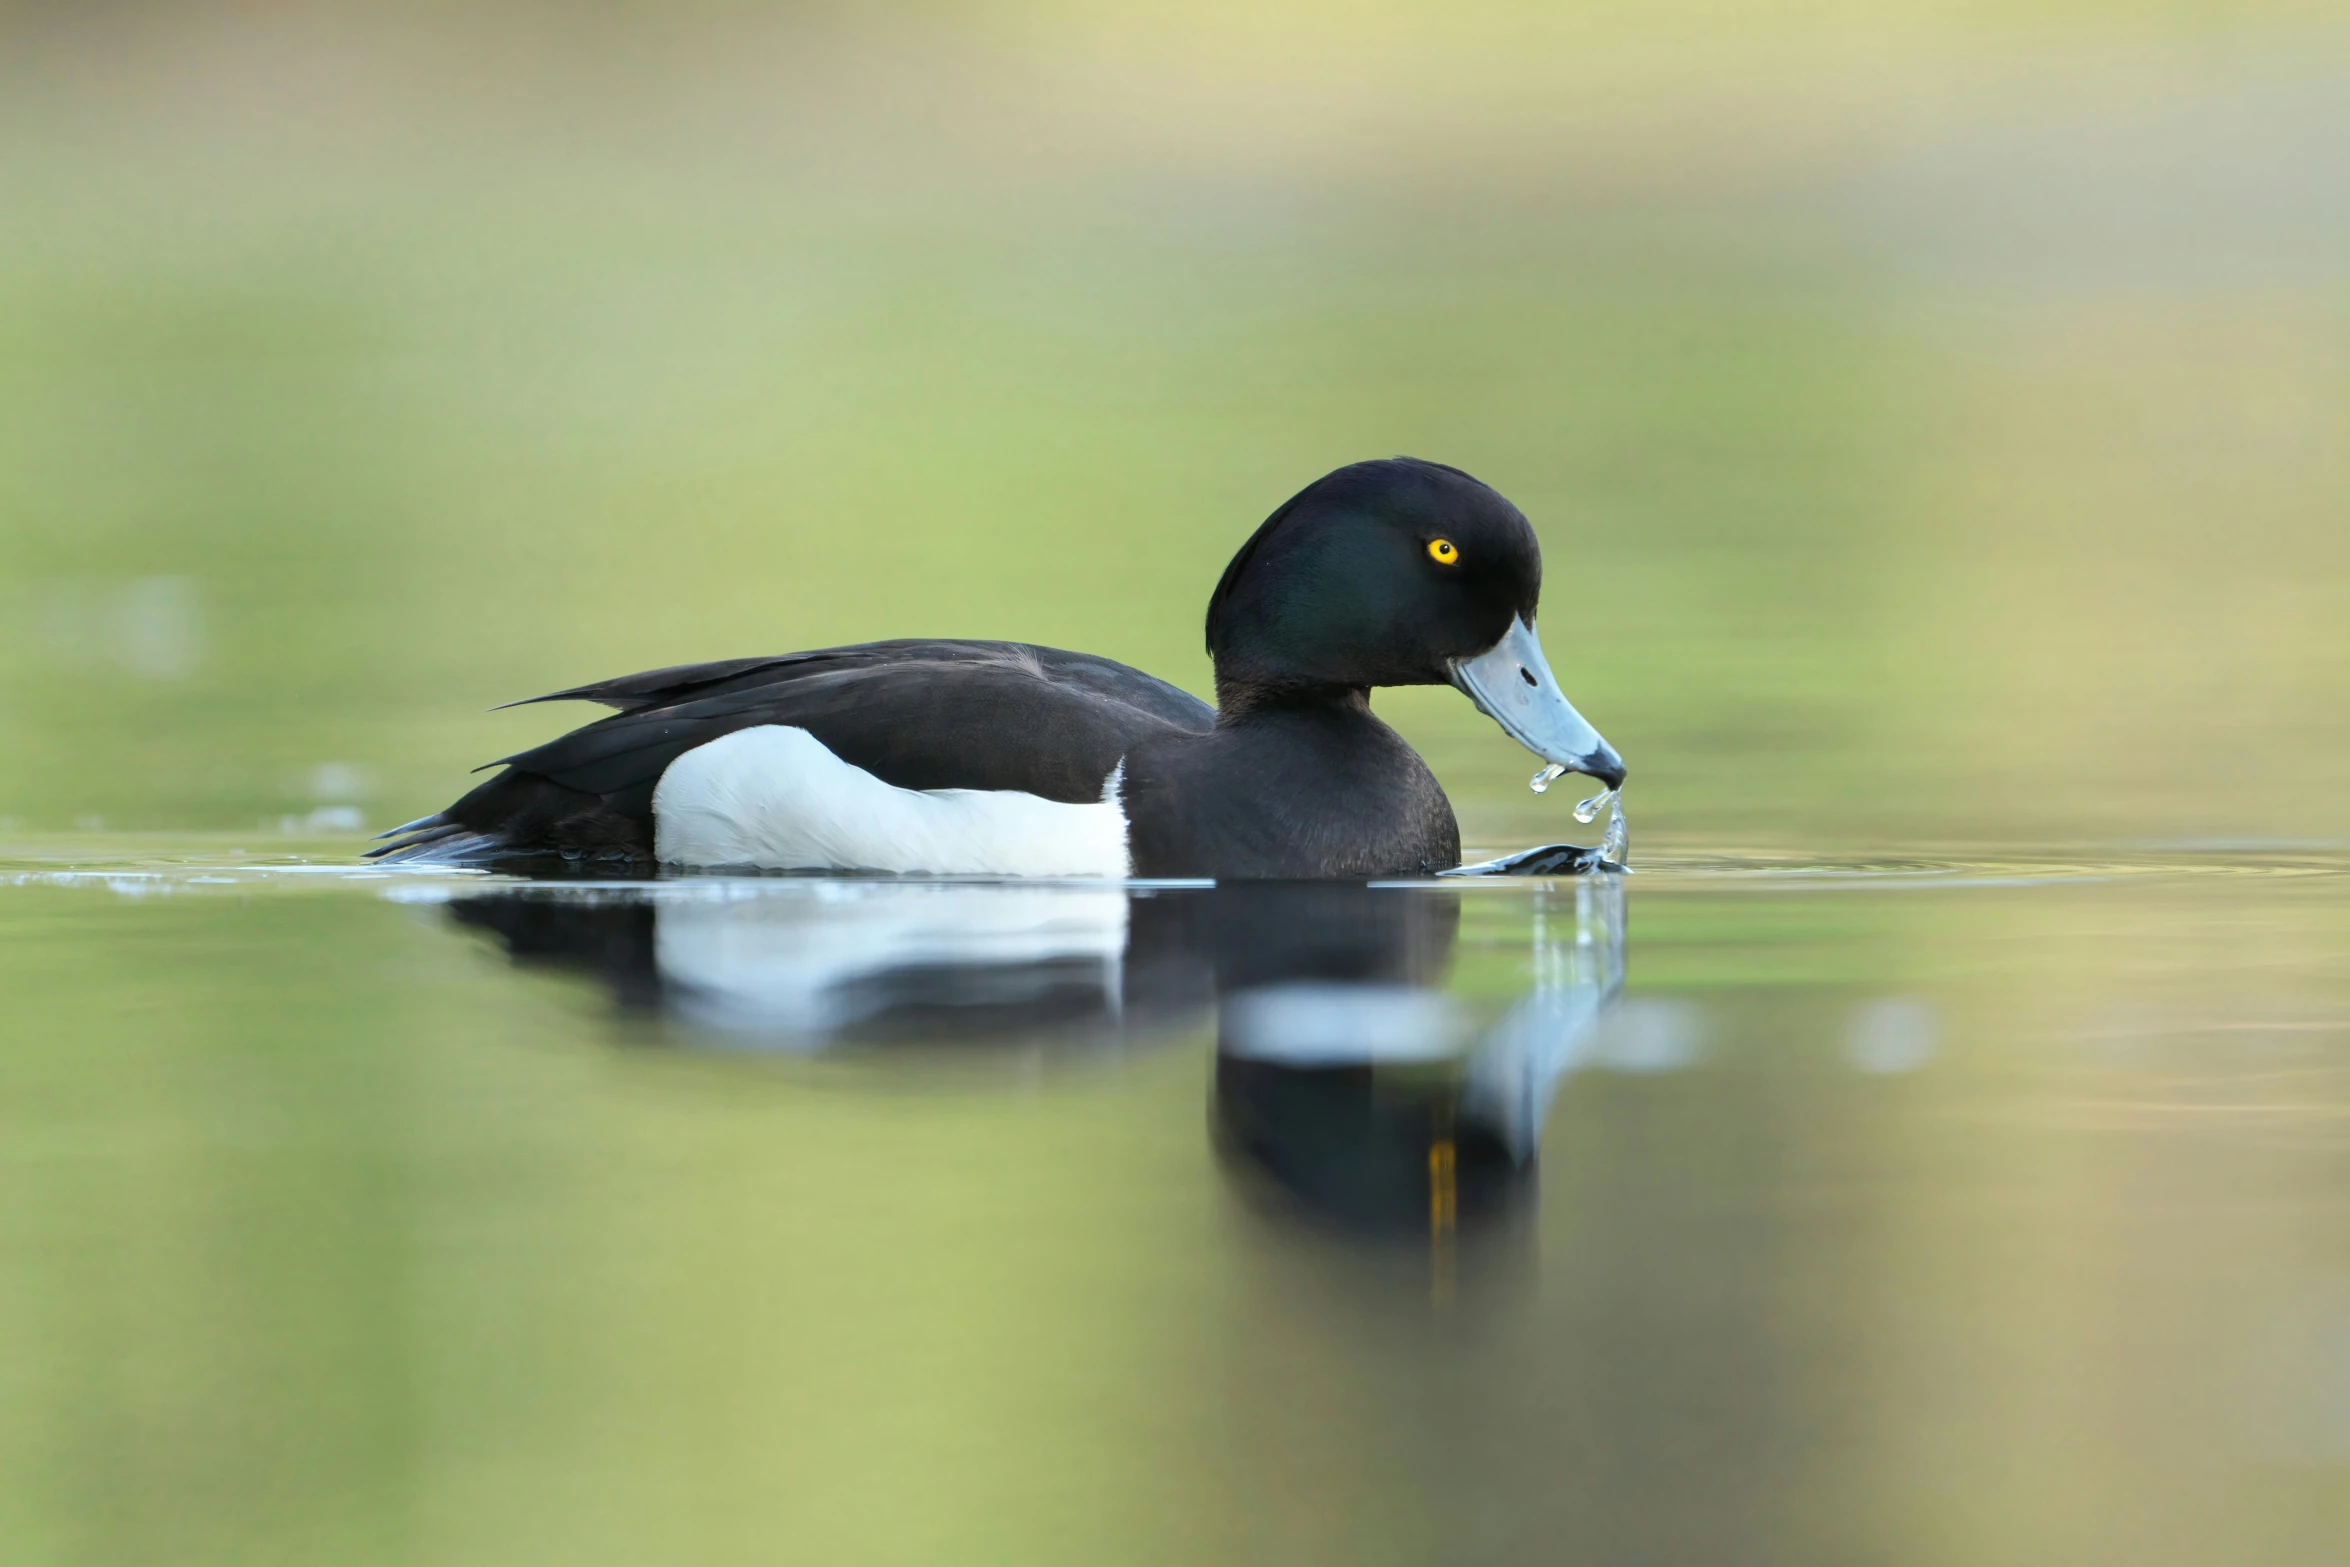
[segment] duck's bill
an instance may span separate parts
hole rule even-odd
[[[1453,664],[1453,683],[1515,740],[1546,761],[1599,780],[1612,789],[1622,786],[1626,771],[1619,756],[1563,695],[1550,669],[1534,630],[1521,619],[1514,619],[1509,631],[1489,652]]]

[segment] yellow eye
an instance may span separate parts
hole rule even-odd
[[[1459,551],[1452,541],[1442,537],[1432,540],[1427,546],[1427,552],[1432,559],[1439,564],[1448,566],[1456,563],[1459,557]]]

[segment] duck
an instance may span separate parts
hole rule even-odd
[[[715,869],[949,876],[1212,880],[1357,880],[1438,875],[1461,867],[1460,831],[1449,799],[1422,757],[1370,708],[1374,688],[1451,684],[1544,763],[1622,789],[1625,763],[1560,690],[1535,630],[1543,566],[1536,532],[1516,505],[1461,469],[1412,457],[1350,463],[1312,482],[1272,512],[1229,560],[1204,617],[1216,703],[1109,658],[1008,641],[905,639],[671,667],[581,685],[513,704],[588,701],[614,713],[484,767],[501,770],[447,807],[385,833],[369,856],[386,863],[476,865],[527,859],[654,872]]]

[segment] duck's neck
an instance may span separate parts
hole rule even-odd
[[[1339,714],[1370,717],[1368,687],[1318,684],[1285,684],[1256,681],[1230,681],[1217,679],[1218,728],[1295,716]]]

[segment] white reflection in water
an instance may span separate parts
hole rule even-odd
[[[1594,1064],[1633,1075],[1682,1071],[1698,1063],[1705,1055],[1707,1026],[1703,1008],[1685,1001],[1638,998],[1613,1008],[1591,1042]]]
[[[1915,998],[1894,997],[1875,1000],[1861,1006],[1851,1016],[1844,1043],[1846,1057],[1855,1068],[1867,1073],[1885,1075],[1913,1072],[1930,1060],[1939,1046],[1941,1028],[1939,1018],[1929,1003]]]
[[[652,956],[679,1016],[720,1029],[758,1031],[813,1045],[893,1007],[924,998],[923,977],[930,977],[929,999],[969,1008],[1037,1000],[1049,992],[1078,989],[1107,1016],[1118,1012],[1129,903],[1123,889],[1044,888],[822,883],[818,895],[668,904],[658,910]]]
[[[1241,992],[1226,1001],[1220,1019],[1220,1038],[1226,1052],[1297,1068],[1442,1061],[1451,1057],[1468,1038],[1474,1023],[1466,1008],[1441,991],[1398,985],[1362,983],[1306,982],[1262,987]]]

